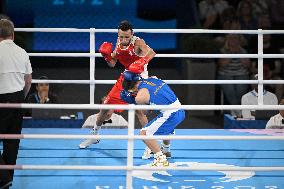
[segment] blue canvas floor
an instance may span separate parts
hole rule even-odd
[[[173,157],[168,161],[177,166],[206,166],[211,167],[221,165],[230,167],[259,166],[284,166],[284,141],[229,141],[211,140],[205,141],[197,140],[191,141],[187,140],[176,140],[172,142],[171,150]],[[150,189],[165,188],[169,189],[180,188],[203,189],[221,189],[225,188],[236,189],[274,189],[284,188],[284,172],[261,172],[199,171],[134,171],[133,184],[133,188]],[[127,140],[103,140],[98,144],[94,145],[87,149],[79,149],[78,146],[81,140],[72,140],[22,139],[20,145],[20,149],[18,157],[17,164],[22,165],[104,165],[126,165],[127,159]],[[57,170],[16,170],[12,189],[59,189],[66,188],[71,189],[75,188],[86,189],[92,188],[97,189],[111,188],[124,189],[126,184],[126,171],[97,171]],[[278,132],[268,132],[261,130],[184,130],[180,129],[175,132],[178,135],[284,135],[284,133]],[[81,129],[36,129],[23,129],[23,133],[36,134],[87,134],[89,130]],[[154,159],[146,160],[142,160],[141,156],[144,150],[144,144],[139,140],[135,142],[134,161],[134,165],[139,166],[144,166],[150,163]],[[101,134],[126,134],[128,130],[122,129],[104,129]]]

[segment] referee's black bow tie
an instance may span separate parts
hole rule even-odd
[[[110,119],[105,121],[104,120],[103,124],[110,123],[112,123],[112,120]]]

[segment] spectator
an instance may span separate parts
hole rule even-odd
[[[236,17],[232,17],[225,14],[228,11],[224,11],[224,18],[222,24],[222,29],[227,30],[241,30],[240,22],[239,21]],[[225,44],[226,37],[225,33],[224,35],[217,35],[219,36],[215,39],[223,45]],[[242,35],[240,35],[240,44],[242,47],[246,47],[248,45],[247,42],[246,38]]]
[[[231,22],[237,19],[236,11],[234,7],[230,6],[223,10],[223,11],[220,17],[220,22],[223,29],[229,29],[227,30],[231,29]],[[237,28],[240,29],[240,28],[241,27]]]
[[[24,103],[24,97],[27,95],[31,85],[32,75],[31,77],[32,69],[31,64],[28,55],[25,50],[21,48],[13,42],[14,38],[14,26],[13,22],[7,19],[1,19],[0,22],[0,81],[0,103]],[[21,109],[6,109],[0,108],[0,134],[21,134],[22,126],[22,120],[23,118]],[[15,165],[16,163],[20,139],[3,139],[3,153],[0,154],[0,165]],[[12,184],[14,170],[0,170],[0,188],[9,188]]]
[[[259,15],[268,14],[269,14],[269,0],[248,0],[252,6],[253,15],[256,19]]]
[[[267,80],[282,80],[281,73],[283,67],[282,63],[282,59],[272,58],[267,58],[263,60],[263,67],[264,79]],[[276,40],[278,40],[278,36],[275,40],[272,39],[273,35],[268,34],[264,34],[266,35],[263,35],[263,53],[266,54],[277,54],[281,53],[279,48],[275,45],[274,45]],[[277,98],[280,99],[282,98],[284,91],[283,85],[281,84],[270,84],[265,86],[266,90],[270,91],[276,94]],[[258,19],[258,24],[259,28],[264,29],[271,29],[271,24],[270,17],[267,15],[260,15]],[[256,73],[258,65],[254,63],[252,67],[253,67],[253,72]]]
[[[239,4],[237,10],[237,15],[239,19],[241,25],[241,29],[246,30],[252,30],[257,29],[257,21],[253,14],[253,8],[251,4],[248,0],[242,0]]]
[[[47,83],[37,83],[35,89],[36,91],[28,96],[25,101],[27,103],[40,103],[44,104],[45,103],[51,104],[52,103],[57,103],[57,96],[52,93],[51,93],[49,84]],[[32,109],[26,109],[24,113],[24,116],[29,117],[33,116],[32,115]],[[44,76],[42,76],[38,79],[43,80],[48,80],[48,77]]]
[[[218,68],[217,79],[222,80],[248,80],[250,71],[251,64],[250,59],[244,58],[243,59],[237,58],[222,58],[218,60]],[[224,84],[221,87],[224,93],[225,98],[230,105],[241,105],[241,99],[242,95],[248,91],[248,84],[236,84],[232,85]],[[228,54],[243,54],[247,51],[241,47],[240,40],[240,35],[236,35],[228,34],[226,38],[224,47],[221,49],[221,53]],[[240,117],[242,112],[238,111],[232,111],[231,113],[233,116]]]
[[[261,14],[263,15],[259,15],[257,22],[258,20],[258,28],[261,29],[271,29],[272,25],[271,24],[271,20],[268,14]]]
[[[202,24],[203,28],[208,29],[217,29],[221,28],[220,23],[220,16],[224,10],[228,7],[228,2],[224,0],[204,0],[199,3],[199,7],[200,17]]]
[[[270,118],[266,125],[266,129],[283,129],[284,127],[284,110],[279,110],[279,114],[276,115]],[[284,99],[282,99],[281,98],[280,105],[284,105]]]
[[[273,58],[275,59],[264,59],[264,71],[265,75],[264,75],[266,80],[282,80],[281,75],[280,77],[281,71],[281,69],[283,62],[281,59],[277,59]],[[272,40],[271,35],[268,34],[263,36],[263,50],[264,54],[279,54],[280,52],[280,50],[275,44],[274,40]],[[274,92],[278,98],[279,99],[281,99],[282,98],[284,89],[283,88],[283,84],[271,84],[266,86],[268,90],[270,90]],[[267,18],[261,19],[264,20],[260,24],[264,25],[264,23],[270,24],[269,23],[269,17],[265,17]]]
[[[249,92],[242,96],[241,103],[243,105],[257,105],[258,103],[258,85],[256,84],[252,84],[252,86],[253,90]],[[271,92],[264,90],[263,93],[263,104],[266,105],[276,105],[278,104],[278,100],[275,94],[271,93]],[[246,119],[255,119],[255,110],[242,110],[242,117]],[[254,75],[252,79],[258,79],[257,75]]]
[[[277,30],[283,30],[284,28],[284,1],[282,0],[271,0],[270,3],[270,14],[272,25],[272,29]],[[280,34],[282,35],[277,35],[277,41],[276,39],[274,45],[278,47],[279,49],[284,48],[284,43],[283,45],[284,38],[284,34]]]
[[[243,30],[254,30],[258,29],[257,26],[257,21],[253,14],[253,9],[251,3],[247,0],[241,0],[239,4],[237,10],[237,15],[240,22],[241,28]],[[251,53],[251,49],[250,48],[252,45],[257,43],[257,37],[254,35],[244,35],[245,39],[246,38],[248,46],[247,51],[248,49],[250,54]]]
[[[272,25],[273,29],[284,29],[284,1],[282,0],[271,0],[270,3],[270,13],[272,21]]]
[[[38,83],[36,86],[36,92],[30,95],[29,96],[27,100],[28,103],[57,103],[57,98],[52,92],[51,94],[50,88],[48,83]],[[42,76],[38,79],[43,80],[48,80],[48,77],[44,76]]]
[[[239,21],[236,18],[236,13],[235,9],[231,6],[227,7],[222,13],[220,17],[220,21],[221,29],[227,30],[231,30],[232,28],[232,22],[233,24],[234,20]],[[225,38],[226,34],[218,34],[215,39],[217,41],[223,46],[225,42]],[[236,30],[240,29],[240,24],[238,28],[233,28]]]

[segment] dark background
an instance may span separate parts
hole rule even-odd
[[[13,0],[2,0],[0,6],[0,13],[8,15],[15,24],[15,28],[105,28],[110,29],[117,28],[118,23],[125,19],[131,21],[135,29],[153,29],[178,28],[183,29],[190,28],[204,28],[204,20],[200,17],[199,8],[200,1],[186,0],[175,1],[171,0],[68,0],[33,0],[29,1]],[[89,33],[63,33],[17,32],[15,42],[29,52],[89,52]],[[202,59],[154,58],[148,66],[149,74],[157,76],[165,80],[208,79],[215,79],[217,67],[214,59]],[[218,53],[215,48],[220,47],[213,40],[216,35],[170,34],[160,34],[139,33],[135,34],[144,39],[148,45],[154,49],[156,53]],[[76,80],[89,80],[89,58],[61,58],[39,57],[30,57],[33,69],[33,78],[36,79],[43,75],[47,76],[51,79]],[[171,85],[183,104],[226,104],[218,85]],[[89,85],[53,84],[50,89],[58,96],[59,103],[68,104],[89,104]],[[192,128],[223,128],[223,112],[217,111],[188,111],[186,121],[179,127]],[[109,68],[102,58],[96,58],[96,65],[95,78],[99,80],[103,79],[110,80],[116,79],[124,68],[118,64],[115,69]],[[95,37],[96,41],[96,52],[103,41],[109,41],[115,43],[117,34],[113,33],[97,33]],[[112,85],[96,85],[95,103],[99,103],[101,97],[105,95]],[[272,29],[283,29],[283,24],[272,21]],[[236,9],[240,1],[227,1],[229,5]],[[249,48],[254,54],[257,41],[253,41]],[[222,29],[217,21],[209,29]],[[86,117],[94,111],[84,111]],[[270,10],[265,14],[272,14]],[[282,47],[282,42],[278,47]]]

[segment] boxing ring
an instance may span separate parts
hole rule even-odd
[[[90,84],[90,104],[0,104],[0,108],[31,108],[54,109],[121,109],[128,110],[128,119],[129,125],[128,129],[103,129],[101,135],[97,136],[89,135],[88,130],[82,129],[23,129],[22,135],[0,135],[0,138],[17,138],[21,139],[17,165],[5,166],[0,166],[1,169],[16,169],[12,188],[121,188],[190,188],[194,189],[203,188],[221,189],[226,188],[247,188],[251,189],[258,188],[273,189],[284,188],[284,131],[280,130],[200,130],[178,129],[175,136],[139,136],[138,131],[134,129],[135,115],[134,110],[138,109],[155,110],[177,108],[178,106],[128,105],[106,105],[94,104],[95,84],[114,84],[115,80],[95,80],[95,57],[100,57],[100,53],[95,53],[95,33],[100,32],[116,33],[117,29],[82,29],[60,28],[17,28],[16,31],[29,32],[90,32],[90,53],[29,53],[30,56],[90,57],[90,80],[33,80],[33,83],[57,83]],[[169,33],[225,33],[258,34],[258,54],[157,54],[156,57],[197,58],[258,58],[258,80],[169,80],[164,80],[170,84],[258,84],[258,105],[182,105],[178,107],[187,110],[229,110],[233,109],[278,110],[283,109],[283,105],[263,105],[263,84],[284,84],[284,80],[263,80],[263,58],[284,58],[284,54],[263,54],[263,34],[282,34],[284,30],[223,30],[151,29],[138,29],[134,32]],[[141,156],[145,146],[140,139],[169,139],[173,140],[171,147],[173,156],[170,160],[170,166],[160,168],[148,166],[152,160],[142,160]],[[78,149],[79,141],[86,139],[104,139],[100,143],[83,150]]]

